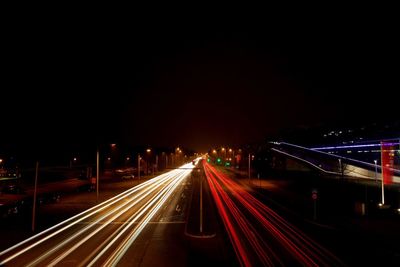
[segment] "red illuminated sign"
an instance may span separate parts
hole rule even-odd
[[[395,150],[393,144],[389,142],[382,141],[381,144],[381,155],[382,173],[383,183],[386,184],[390,184],[393,182],[393,178],[394,158],[394,152]]]

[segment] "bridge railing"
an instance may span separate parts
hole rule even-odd
[[[290,157],[295,158],[308,164],[315,168],[327,173],[340,175],[352,176],[360,178],[373,179],[378,179],[383,168],[380,165],[346,157],[333,154],[297,145],[284,142],[274,142],[272,150]],[[392,168],[390,168],[393,174],[393,182],[400,183],[400,170]]]

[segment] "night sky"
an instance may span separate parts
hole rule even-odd
[[[257,142],[274,135],[285,128],[328,126],[398,118],[398,62],[399,46],[393,20],[381,14],[343,13],[311,13],[283,12],[277,16],[273,10],[266,12],[256,10],[228,15],[217,12],[207,16],[201,12],[180,14],[161,13],[139,16],[139,10],[129,16],[103,13],[91,16],[85,13],[79,15],[54,13],[46,16],[15,16],[6,22],[3,37],[1,95],[1,144],[39,144],[113,142],[134,145],[169,146],[180,145],[204,151],[213,146]]]

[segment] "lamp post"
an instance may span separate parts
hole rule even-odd
[[[98,203],[99,193],[99,148],[97,149],[96,162],[96,200]]]
[[[156,160],[155,158],[156,163],[154,164],[156,164],[156,168],[155,172],[158,172],[158,155],[156,155]],[[154,172],[153,173],[154,175]]]
[[[374,162],[375,166],[375,182],[377,182],[377,161],[375,158]]]
[[[215,161],[216,161],[217,155],[217,150],[215,149],[212,150],[213,157],[215,157],[214,160]]]
[[[232,148],[229,148],[230,157],[229,155],[230,159],[230,162],[232,167],[234,164],[234,159],[233,152]]]
[[[224,153],[224,159],[223,159],[225,163],[226,159],[226,150],[223,146],[221,149],[221,151],[225,152]]]
[[[182,164],[183,159],[182,156],[182,150],[178,147],[176,150],[175,156],[176,162],[177,165]]]
[[[251,175],[251,155],[249,152],[248,161],[248,171],[249,185],[250,183],[251,179],[250,181]]]
[[[139,152],[138,154],[138,180],[140,180],[140,162],[141,158]]]
[[[381,201],[382,207],[385,203],[384,192],[384,183],[383,170],[384,166],[381,166],[381,182],[382,198],[382,203]]]
[[[32,232],[36,231],[35,230],[36,211],[36,207],[37,193],[37,185],[38,177],[39,161],[36,162],[35,177],[34,190],[33,203],[32,220]]]
[[[146,150],[147,154],[147,158],[146,171],[146,175],[150,174],[149,173],[149,166],[151,163],[151,149],[149,148],[147,149]]]

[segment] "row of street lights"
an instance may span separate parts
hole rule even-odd
[[[219,150],[220,151],[222,152],[224,157],[223,158],[225,162],[229,162],[231,166],[235,167],[236,166],[240,164],[240,161],[241,157],[239,157],[242,153],[242,149],[238,149],[235,151],[234,149],[230,148],[226,149],[225,147],[221,147],[220,149],[215,149],[215,148],[211,150],[214,157],[218,157],[217,158],[218,161],[220,156]],[[254,160],[254,156],[250,153],[248,153],[248,167],[247,165],[249,184],[251,180],[251,161]],[[229,152],[230,156],[228,158],[227,156],[227,152]]]
[[[140,173],[144,170],[147,175],[151,169],[153,173],[159,170],[160,165],[166,168],[170,167],[174,167],[175,165],[179,164],[183,161],[183,157],[187,157],[178,146],[174,151],[170,153],[164,152],[153,154],[153,150],[150,148],[145,149],[142,153],[138,153],[137,157],[127,156],[119,163],[123,163],[125,167],[131,166],[133,158],[137,158],[138,177],[140,177]],[[105,163],[108,168],[112,168],[112,157],[108,156]],[[115,148],[115,145],[112,145],[112,149]],[[113,165],[117,161],[113,161]],[[116,155],[113,156],[116,157]]]

